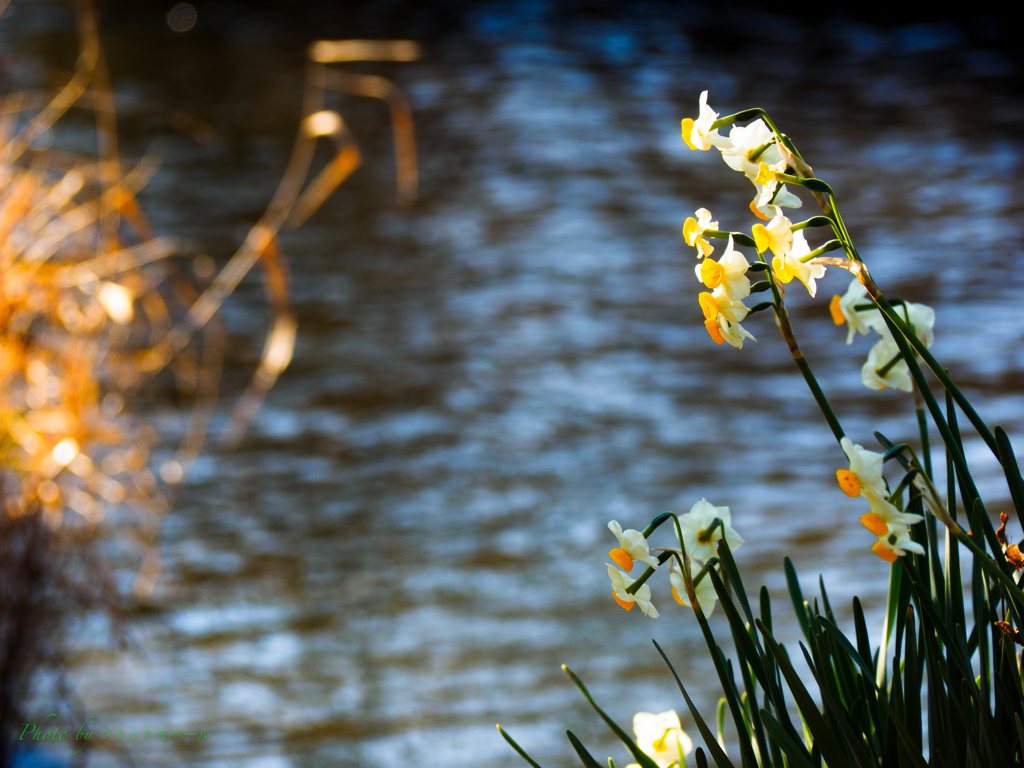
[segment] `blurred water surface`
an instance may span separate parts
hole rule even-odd
[[[1019,67],[1000,47],[999,28],[982,19],[969,29],[942,23],[883,28],[839,17],[813,25],[753,10],[727,20],[699,6],[564,11],[543,3],[484,3],[431,16],[393,5],[355,18],[359,35],[426,37],[423,62],[357,68],[393,76],[413,102],[421,160],[422,200],[409,211],[395,208],[387,115],[381,105],[347,97],[335,101],[365,150],[365,165],[306,226],[285,239],[300,326],[296,356],[235,453],[207,452],[163,529],[164,575],[153,598],[129,618],[130,649],[113,650],[102,626],[85,625],[72,675],[78,694],[107,727],[206,729],[208,739],[149,740],[132,748],[140,764],[224,766],[519,766],[492,726],[499,719],[544,766],[573,765],[563,729],[572,728],[598,756],[626,757],[558,668],[567,662],[624,725],[636,711],[676,708],[696,731],[649,638],[659,639],[709,714],[720,694],[696,623],[672,602],[664,578],[653,581],[658,621],[614,605],[605,571],[609,519],[638,529],[660,511],[685,511],[700,498],[731,507],[747,586],[766,583],[777,597],[776,624],[788,615],[780,560],[791,554],[810,593],[821,573],[843,615],[855,591],[874,612],[884,599],[886,571],[857,520],[861,506],[835,489],[834,472],[844,461],[767,314],[746,323],[759,340],[740,351],[711,344],[701,322],[692,250],[681,243],[680,226],[697,207],[709,207],[725,228],[747,230],[752,187],[713,153],[689,152],[679,138],[679,118],[695,115],[700,90],[722,114],[755,105],[767,108],[839,197],[854,238],[886,293],[936,307],[936,353],[989,419],[998,420],[1020,446],[1024,431],[1021,286],[1022,126]],[[230,253],[268,201],[284,165],[299,113],[304,45],[315,36],[353,37],[338,14],[317,29],[279,9],[242,10],[197,4],[198,24],[185,35],[167,31],[162,7],[102,19],[127,153],[139,155],[157,138],[166,154],[161,172],[140,198],[162,233],[194,236],[221,258]],[[874,428],[910,440],[917,434],[909,395],[865,390],[858,373],[871,341],[845,346],[826,305],[849,281],[833,269],[811,300],[795,282],[790,302],[801,344],[853,440],[870,447]],[[72,19],[57,3],[17,4],[0,26],[8,69],[26,81],[74,58]],[[251,275],[224,308],[234,354],[227,381],[236,384],[257,359],[267,318],[258,276]],[[993,459],[972,434],[965,447],[994,510],[1008,497]],[[207,147],[171,130],[176,109],[209,122],[218,134]],[[157,397],[150,410],[171,444],[184,419]]]

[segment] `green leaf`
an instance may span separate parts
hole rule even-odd
[[[769,269],[769,265],[767,263],[759,261],[755,261],[748,266],[748,271],[753,272],[767,271]]]
[[[906,715],[906,722],[908,730],[919,750],[922,748],[921,681],[917,655],[916,632],[913,608],[908,606],[906,620],[906,630],[904,676],[904,700]]]
[[[769,710],[762,708],[760,712],[763,723],[771,738],[785,753],[790,765],[794,768],[814,768],[803,745],[794,740],[782,727]]]
[[[747,314],[752,314],[768,309],[772,308],[776,305],[771,301],[766,301],[764,302],[760,302],[750,307]]]
[[[712,756],[719,768],[736,768],[724,751],[715,739],[715,736],[700,715],[668,658],[658,643],[652,640],[656,648],[668,666],[686,702],[690,712]],[[697,758],[699,764],[700,758]]]
[[[804,180],[803,186],[810,190],[830,195],[834,194],[831,187],[826,183],[819,179],[813,178]]]
[[[576,736],[568,729],[566,733],[571,743],[578,755],[585,768],[604,768],[592,756]]]
[[[860,768],[872,768],[875,762],[868,753],[859,735],[853,730],[848,721],[846,714],[829,692],[827,686],[823,685],[819,676],[815,675],[824,704],[830,712],[843,733],[846,743],[855,761]],[[812,667],[812,661],[805,648],[801,646],[809,667]]]
[[[1015,509],[1017,513],[1019,523],[1024,526],[1024,482],[1009,439],[1005,431],[1000,426],[996,426],[994,430],[999,459],[1003,467]]]
[[[751,294],[761,292],[768,291],[771,287],[771,283],[766,280],[762,280],[754,283],[750,285],[749,291]]]
[[[805,639],[809,639],[809,619],[807,614],[807,610],[795,569],[789,557],[784,557],[784,567],[788,588],[800,628]]]
[[[751,637],[729,594],[717,573],[712,569],[708,573],[723,608],[729,621],[738,650],[750,665],[759,683],[766,689],[768,685],[768,675],[761,663],[755,644],[755,639]]]
[[[825,216],[817,215],[819,216],[814,216],[805,222],[805,226],[810,227],[820,227],[831,226],[833,222],[831,219]]]
[[[497,728],[504,739],[534,768],[541,768],[541,766],[532,759],[517,743],[498,723]]]
[[[637,763],[643,768],[659,768],[652,758],[642,751],[623,729],[608,716],[596,703],[583,683],[564,663],[562,669],[581,692],[594,709],[632,754]]]
[[[813,737],[814,744],[821,749],[822,755],[830,768],[849,768],[849,763],[821,713],[787,657],[763,624],[758,621],[757,625],[768,648],[778,663],[799,710]]]

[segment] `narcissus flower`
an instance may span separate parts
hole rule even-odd
[[[704,90],[699,99],[699,114],[697,120],[689,118],[683,119],[681,124],[683,141],[692,149],[708,150],[713,146],[729,146],[730,143],[728,139],[719,135],[717,129],[712,130],[711,126],[718,117],[718,113],[713,111],[707,103],[708,91]]]
[[[717,593],[709,576],[705,576],[700,582],[695,585],[695,592],[698,604],[706,617],[711,615],[718,599]],[[683,576],[674,560],[670,565],[670,578],[673,598],[681,605],[689,607],[690,605]]]
[[[612,583],[614,600],[626,610],[631,610],[634,605],[639,605],[643,614],[656,619],[660,615],[651,602],[651,589],[646,583],[640,586],[635,595],[629,593],[625,590],[633,584],[634,580],[610,564],[606,564],[608,573]]]
[[[703,499],[694,505],[689,512],[679,518],[679,522],[687,554],[692,558],[704,562],[717,555],[718,544],[724,536],[731,550],[735,551],[745,542],[732,527],[730,510],[728,506],[717,507]],[[722,521],[722,526],[711,529],[712,523],[717,518]]]
[[[774,194],[774,199],[769,202],[760,202],[765,199],[771,199],[771,195],[765,196],[763,186],[754,180],[754,185],[757,191],[755,198],[750,204],[750,210],[760,219],[768,221],[778,214],[780,207],[791,208],[802,208],[802,201],[797,197],[788,191],[785,184],[781,185]]]
[[[869,352],[867,360],[861,369],[862,381],[868,388],[875,390],[882,390],[886,388],[892,388],[911,393],[913,385],[907,364],[902,358],[896,359],[900,354],[900,350],[890,334],[886,332],[885,336],[876,343]]]
[[[934,334],[933,330],[935,319],[934,310],[926,305],[914,303],[907,303],[895,308],[896,312],[913,328],[914,332],[924,344],[926,348],[931,346],[934,341]]]
[[[688,245],[698,248],[697,259],[708,256],[714,251],[713,247],[707,239],[702,236],[706,230],[718,230],[719,223],[711,220],[712,213],[704,208],[696,210],[696,218],[690,217],[685,220],[682,232],[685,240]]]
[[[705,327],[712,339],[716,344],[721,344],[727,341],[736,348],[742,348],[743,338],[756,339],[740,325],[740,321],[748,312],[747,307],[738,301],[732,301],[722,293],[720,287],[714,294],[703,292],[699,294],[699,302],[705,317]]]
[[[640,712],[633,717],[633,728],[637,745],[646,754],[661,768],[667,768],[674,763],[681,762],[692,750],[692,741],[682,729],[678,715],[674,710],[655,714]],[[626,766],[626,768],[640,768],[636,763]]]
[[[774,140],[774,134],[761,118],[745,126],[733,126],[728,137],[729,145],[720,147],[725,162],[733,169],[744,173],[752,180],[758,175],[759,163],[778,166],[783,162],[783,157],[777,145],[772,143],[756,158],[751,161],[750,154]]]
[[[745,276],[750,265],[744,256],[733,248],[733,239],[730,235],[726,250],[719,261],[708,258],[694,267],[696,275],[707,287],[715,290],[716,295],[723,295],[732,303],[738,302],[750,295],[750,280]]]
[[[924,548],[910,538],[910,532],[905,526],[902,529],[890,532],[887,536],[879,539],[872,547],[872,551],[881,558],[891,563],[895,562],[896,558],[905,555],[908,551],[917,554],[924,554]]]
[[[782,256],[777,255],[773,257],[772,267],[777,278],[784,283],[789,283],[795,276],[803,283],[812,297],[816,294],[816,280],[824,276],[826,270],[824,265],[802,262],[801,258],[810,254],[811,250],[807,243],[802,230],[792,233],[792,244],[790,250]]]
[[[870,494],[883,498],[887,496],[887,489],[882,472],[884,455],[865,449],[860,444],[855,444],[847,437],[842,437],[841,446],[850,463],[849,470],[837,470],[837,478],[841,489],[849,496],[855,498],[863,493]]]
[[[791,250],[793,243],[793,234],[791,230],[792,222],[778,210],[767,226],[760,224],[755,224],[752,229],[758,253],[762,253],[770,248],[777,258],[784,256]]]
[[[616,537],[619,543],[619,547],[611,550],[608,554],[610,558],[624,570],[629,573],[632,569],[635,561],[641,561],[656,569],[659,565],[649,555],[649,545],[642,533],[632,529],[623,530],[618,522],[614,520],[608,523],[608,527]]]
[[[871,510],[860,518],[862,525],[880,538],[887,538],[894,533],[900,533],[925,519],[920,515],[901,512],[889,500],[870,492],[865,492],[864,496],[869,502]]]
[[[835,325],[841,325],[845,322],[849,327],[846,344],[851,344],[856,334],[867,335],[870,330],[875,330],[879,332],[886,327],[879,310],[873,307],[869,309],[856,309],[857,305],[871,304],[866,288],[855,276],[851,281],[846,292],[842,297],[834,296],[830,304],[830,311]]]

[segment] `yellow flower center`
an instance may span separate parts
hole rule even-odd
[[[613,596],[615,600],[620,606],[626,610],[630,610],[634,607],[635,603],[634,601],[626,601],[619,598],[617,594],[613,590]]]
[[[785,257],[777,255],[773,257],[772,265],[773,271],[777,279],[784,283],[788,283],[792,281],[795,276],[795,274],[788,261]]]
[[[768,184],[775,180],[775,172],[771,170],[767,163],[759,163],[759,169],[757,177],[755,178],[755,182],[761,184]]]
[[[705,320],[705,327],[713,341],[720,345],[726,342],[721,332],[720,324],[716,318],[710,318]]]
[[[888,548],[881,542],[876,542],[872,547],[872,551],[880,558],[890,563],[895,562],[898,556],[893,550]]]
[[[624,570],[627,572],[631,572],[633,565],[633,560],[629,554],[620,548],[614,548],[608,552],[609,557]]]
[[[758,253],[762,253],[770,247],[771,239],[771,235],[765,226],[761,224],[755,224],[752,228],[756,246]]]
[[[842,311],[841,304],[841,299],[839,295],[834,295],[831,300],[829,307],[832,319],[836,326],[840,326],[844,324],[846,320],[845,316]]]
[[[861,484],[858,476],[852,470],[840,469],[836,471],[838,483],[843,492],[852,498],[859,496],[861,492]]]
[[[697,535],[697,541],[702,544],[708,544],[712,541],[713,537],[713,528],[709,528],[700,531]]]
[[[884,520],[875,513],[867,513],[860,518],[860,522],[869,530],[877,536],[882,537],[887,533],[888,527]]]
[[[718,303],[710,293],[706,292],[701,292],[698,297],[700,305],[706,319],[716,319],[719,313]]]
[[[694,120],[691,118],[686,118],[681,120],[681,126],[682,138],[689,148],[696,151],[699,148],[692,143],[691,138],[694,126]]]
[[[721,264],[714,260],[709,258],[704,261],[701,266],[700,274],[702,282],[709,288],[714,289],[718,287],[723,281],[725,274],[725,269]]]
[[[666,740],[675,732],[675,729],[667,729],[660,738],[653,741],[652,744],[653,749],[657,752],[662,752],[667,751],[669,747]]]
[[[697,220],[693,217],[689,217],[685,220],[682,232],[687,245],[696,246],[696,239],[700,234]]]
[[[688,606],[688,603],[679,596],[678,592],[676,587],[672,587],[672,595],[676,602],[684,606]]]

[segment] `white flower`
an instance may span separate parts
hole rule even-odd
[[[674,710],[655,714],[640,712],[634,716],[633,727],[637,745],[646,754],[661,768],[667,768],[673,763],[679,762],[692,751],[692,741],[682,729],[678,715]],[[640,768],[636,763],[626,766],[626,768]]]
[[[783,256],[791,250],[793,243],[793,234],[791,230],[792,222],[787,217],[783,215],[781,210],[777,210],[775,215],[767,226],[760,224],[755,224],[752,229],[758,253],[762,253],[770,248],[776,256]]]
[[[699,302],[705,317],[705,327],[712,339],[716,344],[721,344],[727,341],[736,348],[742,348],[743,339],[748,338],[754,341],[754,337],[741,326],[740,322],[748,312],[748,308],[739,301],[733,301],[724,294],[721,285],[714,294],[703,292],[699,294]]]
[[[613,586],[613,594],[617,603],[626,610],[631,610],[634,604],[639,605],[643,613],[652,618],[657,618],[659,614],[651,602],[651,589],[646,583],[640,586],[635,595],[626,592],[627,588],[632,585],[635,580],[620,571],[611,564],[607,564],[607,570]]]
[[[884,374],[880,373],[901,352],[892,337],[888,333],[873,346],[861,371],[863,384],[872,390],[881,390],[888,387],[911,393],[913,386],[906,360],[900,359],[894,363]]]
[[[755,198],[749,206],[751,211],[759,218],[768,221],[779,213],[779,207],[798,208],[802,207],[802,201],[787,190],[786,185],[782,184],[776,193],[774,199],[771,203],[759,202],[765,198],[764,186],[755,181],[754,185],[757,191]],[[766,198],[770,200],[770,195]]]
[[[789,283],[795,276],[803,283],[812,297],[816,294],[816,279],[823,277],[826,270],[824,265],[811,263],[805,263],[800,259],[810,254],[811,250],[802,231],[802,229],[792,234],[792,246],[784,256],[774,255],[772,266],[776,277],[784,283]]]
[[[698,604],[706,617],[711,615],[718,600],[718,596],[710,577],[706,575],[695,587],[695,592]],[[674,560],[670,565],[670,580],[672,587],[672,594],[675,600],[681,605],[690,607],[683,577]]]
[[[657,568],[659,564],[649,555],[649,545],[642,533],[632,529],[623,530],[618,522],[613,520],[608,525],[609,530],[615,535],[619,543],[619,548],[613,549],[607,553],[611,559],[627,572],[632,571],[633,561],[639,561],[647,563],[651,567]]]
[[[733,302],[738,302],[750,295],[750,280],[745,276],[750,265],[743,255],[734,249],[732,236],[730,235],[726,250],[719,261],[709,258],[695,266],[695,272],[698,278],[708,287],[716,290],[716,295],[723,295]]]
[[[888,500],[873,493],[865,491],[863,494],[870,504],[870,511],[860,518],[860,522],[869,530],[880,538],[887,538],[895,532],[905,531],[908,527],[920,522],[924,519],[921,515],[912,514],[901,512]]]
[[[749,339],[756,342],[756,338],[750,333],[738,322],[733,323],[726,320],[724,316],[720,316],[717,320],[718,324],[718,333],[723,341],[727,342],[735,348],[741,349],[743,345],[743,339]],[[709,333],[717,343],[721,343],[715,337],[709,328]],[[705,324],[707,328],[707,320]]]
[[[691,149],[707,150],[714,146],[729,146],[729,140],[719,135],[717,129],[712,130],[711,126],[718,117],[718,113],[713,111],[707,103],[708,91],[704,90],[699,99],[699,114],[696,121],[690,118],[682,119],[682,138]]]
[[[753,163],[748,157],[749,153],[774,139],[774,134],[761,118],[745,126],[733,126],[728,137],[730,145],[720,147],[725,162],[733,169],[744,173],[752,180],[758,175],[759,161],[771,165],[778,165],[783,162],[783,157],[777,145],[772,143]]]
[[[696,210],[696,218],[690,217],[686,219],[682,230],[685,241],[689,245],[697,248],[697,259],[708,256],[714,251],[713,247],[707,239],[702,236],[706,230],[717,230],[719,225],[717,221],[712,221],[710,211],[704,208]]]
[[[837,470],[837,476],[841,489],[849,496],[854,498],[862,494],[866,495],[871,494],[875,496],[884,498],[888,495],[884,478],[882,474],[884,455],[865,449],[860,444],[855,444],[847,437],[842,437],[841,446],[850,463],[850,470]]]
[[[931,346],[934,341],[934,334],[933,330],[935,319],[934,309],[922,304],[908,303],[894,308],[896,313],[911,325],[915,333],[924,344],[926,348]]]
[[[886,326],[880,312],[877,308],[862,310],[854,309],[858,305],[871,304],[866,288],[855,276],[851,281],[846,292],[842,297],[834,296],[830,304],[830,312],[836,325],[842,325],[845,321],[849,326],[846,344],[851,344],[856,334],[867,335],[870,329],[882,333]]]
[[[902,556],[909,552],[924,554],[924,550],[921,545],[911,540],[909,530],[904,526],[896,530],[892,530],[884,537],[879,539],[872,547],[872,551],[881,558],[891,563],[895,561],[897,557]]]
[[[722,529],[724,527],[725,539],[734,552],[744,541],[731,526],[731,516],[729,506],[717,507],[703,499],[694,505],[688,513],[680,517],[679,521],[687,554],[692,558],[705,562],[717,554],[718,543],[722,538]],[[713,532],[710,528],[715,518],[722,520],[722,528],[716,527]]]

